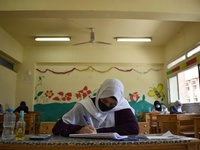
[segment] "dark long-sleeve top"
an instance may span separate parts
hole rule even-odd
[[[182,112],[178,112],[178,110],[174,107],[176,106],[171,106],[170,109],[170,114],[182,114]]]
[[[28,106],[19,106],[13,111],[16,112],[20,113],[21,109],[22,110],[26,113],[28,113],[29,109],[28,111]]]
[[[135,135],[139,133],[139,126],[137,121],[134,115],[130,109],[121,109],[123,110],[116,111],[115,114],[115,126],[113,127],[101,128],[97,129],[97,133],[114,132],[116,132],[121,135]],[[82,126],[71,124],[67,124],[61,119],[59,120],[58,120],[52,130],[53,134],[56,135],[69,136],[69,134],[77,133],[75,132],[79,130],[84,126]]]

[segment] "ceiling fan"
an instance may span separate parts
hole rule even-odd
[[[78,43],[73,45],[80,45],[89,43],[94,44],[102,44],[111,45],[111,43],[103,42],[99,41],[95,41],[94,28],[87,28],[91,30],[90,33],[90,40],[86,42]]]

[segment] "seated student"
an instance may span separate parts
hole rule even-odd
[[[162,104],[157,100],[155,101],[154,102],[154,106],[153,104],[152,112],[159,111],[157,112],[161,112],[161,114],[169,114],[169,112],[167,108],[164,104]]]
[[[16,112],[20,113],[21,109],[22,111],[23,109],[24,113],[28,113],[29,109],[28,111],[28,106],[26,106],[26,102],[25,101],[21,101],[20,104],[20,106],[19,106],[13,111]]]
[[[3,107],[1,103],[0,106],[0,113],[3,113]]]
[[[170,114],[181,114],[186,112],[182,111],[182,105],[180,100],[176,100],[176,103],[175,101],[174,106],[171,106],[170,109]]]
[[[133,135],[139,133],[139,128],[138,123],[134,114],[134,109],[130,106],[128,102],[124,97],[124,87],[120,80],[114,78],[110,79],[106,79],[97,92],[96,97],[84,99],[76,103],[74,107],[59,120],[56,123],[51,132],[55,135],[69,136],[69,134],[73,134],[92,133],[116,132],[121,135]],[[83,116],[84,115],[88,117],[88,124]]]

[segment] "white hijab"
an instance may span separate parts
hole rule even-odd
[[[96,107],[94,107],[94,103],[89,99],[87,99],[80,101],[80,104],[82,104],[84,108],[88,111],[91,116],[92,116],[99,121],[98,122],[94,124],[92,125],[96,127],[101,127],[101,124],[104,124],[105,127],[110,127],[115,125],[114,112],[120,110],[128,108],[132,110],[133,114],[135,113],[134,109],[130,106],[128,102],[124,97],[124,87],[120,80],[113,78],[112,79],[108,79],[104,81],[104,82],[99,89],[96,96],[95,103]],[[117,99],[117,104],[113,109],[104,112],[100,110],[98,102],[100,98],[105,98],[110,97],[113,96]]]
[[[182,108],[181,107],[182,105],[180,100],[176,100],[175,104],[174,105],[177,111],[178,112],[182,112]]]

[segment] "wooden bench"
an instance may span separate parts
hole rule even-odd
[[[200,117],[194,117],[194,130],[195,136],[193,137],[197,138],[200,138]]]
[[[149,130],[149,133],[160,133],[160,128],[158,127],[157,129],[157,116],[158,114],[159,116],[160,112],[151,112],[147,113],[143,112],[140,112],[139,115],[140,122],[148,122],[149,128],[148,126]]]
[[[194,117],[193,115],[181,114],[179,115],[177,115],[177,121],[178,119],[177,126],[177,134],[190,137],[194,137]]]
[[[157,121],[157,116],[161,114],[161,112],[150,112],[149,115],[149,121],[150,133],[152,134],[156,133],[160,133],[160,126],[161,125],[157,124],[158,119]]]
[[[35,114],[35,134],[38,134],[39,132],[40,126],[40,122],[41,112],[39,111],[29,111],[29,114]]]
[[[54,126],[56,122],[41,122],[40,125],[39,133],[42,134],[52,134],[52,129]]]
[[[194,129],[195,128],[194,123],[194,118],[196,117],[200,117],[200,114],[171,114],[167,115],[158,115],[158,124],[160,125],[161,129],[161,133],[164,133],[168,131],[168,130],[174,134],[179,135],[187,136],[190,137],[194,137],[195,132]]]
[[[140,128],[139,133],[140,134],[149,134],[149,123],[147,122],[138,122],[139,128]]]

